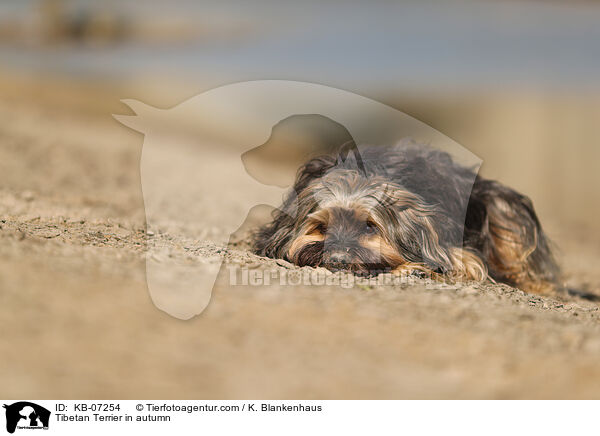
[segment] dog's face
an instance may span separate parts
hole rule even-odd
[[[381,177],[368,177],[355,170],[345,169],[335,169],[314,180],[298,195],[299,213],[286,256],[295,263],[302,266],[322,266],[333,271],[346,270],[365,275],[392,269],[406,262],[423,262],[424,252],[439,249],[432,244],[438,238],[431,221],[432,209],[423,203],[419,197]]]
[[[333,271],[346,270],[362,273],[372,269],[381,269],[389,267],[381,255],[381,245],[385,243],[380,235],[380,231],[368,210],[358,207],[344,207],[335,203],[330,206],[324,207],[309,215],[303,223],[300,234],[291,245],[289,255],[298,265],[323,266]]]

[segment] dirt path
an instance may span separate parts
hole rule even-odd
[[[229,286],[228,267],[293,271],[297,268],[252,256],[241,243],[229,248],[218,242],[218,227],[195,237],[170,231],[150,235],[146,233],[138,167],[142,138],[107,117],[90,117],[13,103],[0,105],[0,328],[4,333],[0,342],[0,396],[7,398],[530,398],[596,398],[600,396],[600,313],[597,305],[576,299],[559,300],[528,295],[518,290],[495,285],[428,287],[422,282],[400,287],[278,286]],[[170,259],[200,264],[226,262],[207,311],[190,321],[177,321],[152,305],[145,283],[144,255],[148,247],[162,247]],[[585,229],[550,224],[550,230],[561,247],[568,279],[574,285],[592,288],[600,282],[598,236]]]

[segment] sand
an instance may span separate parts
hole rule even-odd
[[[176,229],[150,234],[146,231],[139,170],[142,136],[118,124],[107,114],[91,114],[11,99],[0,101],[0,330],[0,396],[7,398],[117,399],[140,398],[220,399],[263,398],[277,399],[476,398],[600,398],[600,329],[598,305],[575,298],[553,298],[530,295],[516,289],[491,283],[435,286],[418,281],[406,286],[230,286],[228,268],[274,269],[291,274],[300,268],[251,255],[247,249],[244,230],[231,246],[213,241],[223,239],[219,228],[199,229],[197,234],[178,234]],[[184,262],[188,265],[225,265],[206,311],[189,321],[178,320],[157,309],[150,298],[145,279],[145,250],[160,247],[168,262]],[[544,220],[560,251],[568,283],[594,292],[599,282],[600,237],[588,229]],[[264,217],[263,211],[247,221],[249,229]],[[190,207],[211,208],[200,199]],[[223,217],[240,211],[219,209]]]

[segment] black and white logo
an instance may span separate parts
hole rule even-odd
[[[45,408],[34,403],[25,401],[21,401],[8,405],[2,405],[6,410],[6,430],[10,433],[14,433],[16,429],[48,429],[51,412]]]

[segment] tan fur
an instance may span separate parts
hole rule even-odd
[[[407,262],[400,265],[393,269],[392,273],[404,277],[410,275],[414,273],[425,273],[429,277],[437,280],[441,280],[441,276],[425,266],[421,264],[409,262]]]
[[[310,234],[305,234],[301,236],[294,240],[290,247],[289,252],[289,257],[293,259],[298,251],[305,245],[314,242],[319,242],[324,240],[324,236],[319,233],[312,233]]]
[[[390,264],[395,265],[393,264],[399,265],[406,262],[401,255],[396,251],[392,245],[379,235],[373,235],[366,237],[361,238],[361,245],[367,248],[376,253],[379,253],[381,257],[387,260]]]
[[[434,272],[422,264],[408,262],[383,238],[379,235],[373,235],[369,237],[361,239],[361,244],[365,247],[370,249],[375,252],[379,252],[390,264],[397,266],[393,268],[392,274],[404,277],[417,272],[424,273],[430,276],[434,276]]]
[[[458,280],[465,280],[482,281],[487,278],[487,268],[481,259],[471,251],[460,248],[451,248],[450,258],[453,265],[453,269],[451,276]]]
[[[532,234],[526,234],[525,229],[518,227],[512,217],[513,212],[508,204],[501,200],[496,200],[493,206],[488,209],[488,224],[493,243],[493,247],[488,260],[495,270],[499,271],[519,287],[530,292],[540,294],[547,294],[549,288],[556,286],[530,277],[529,272],[528,258],[537,246],[538,235],[535,229]]]

